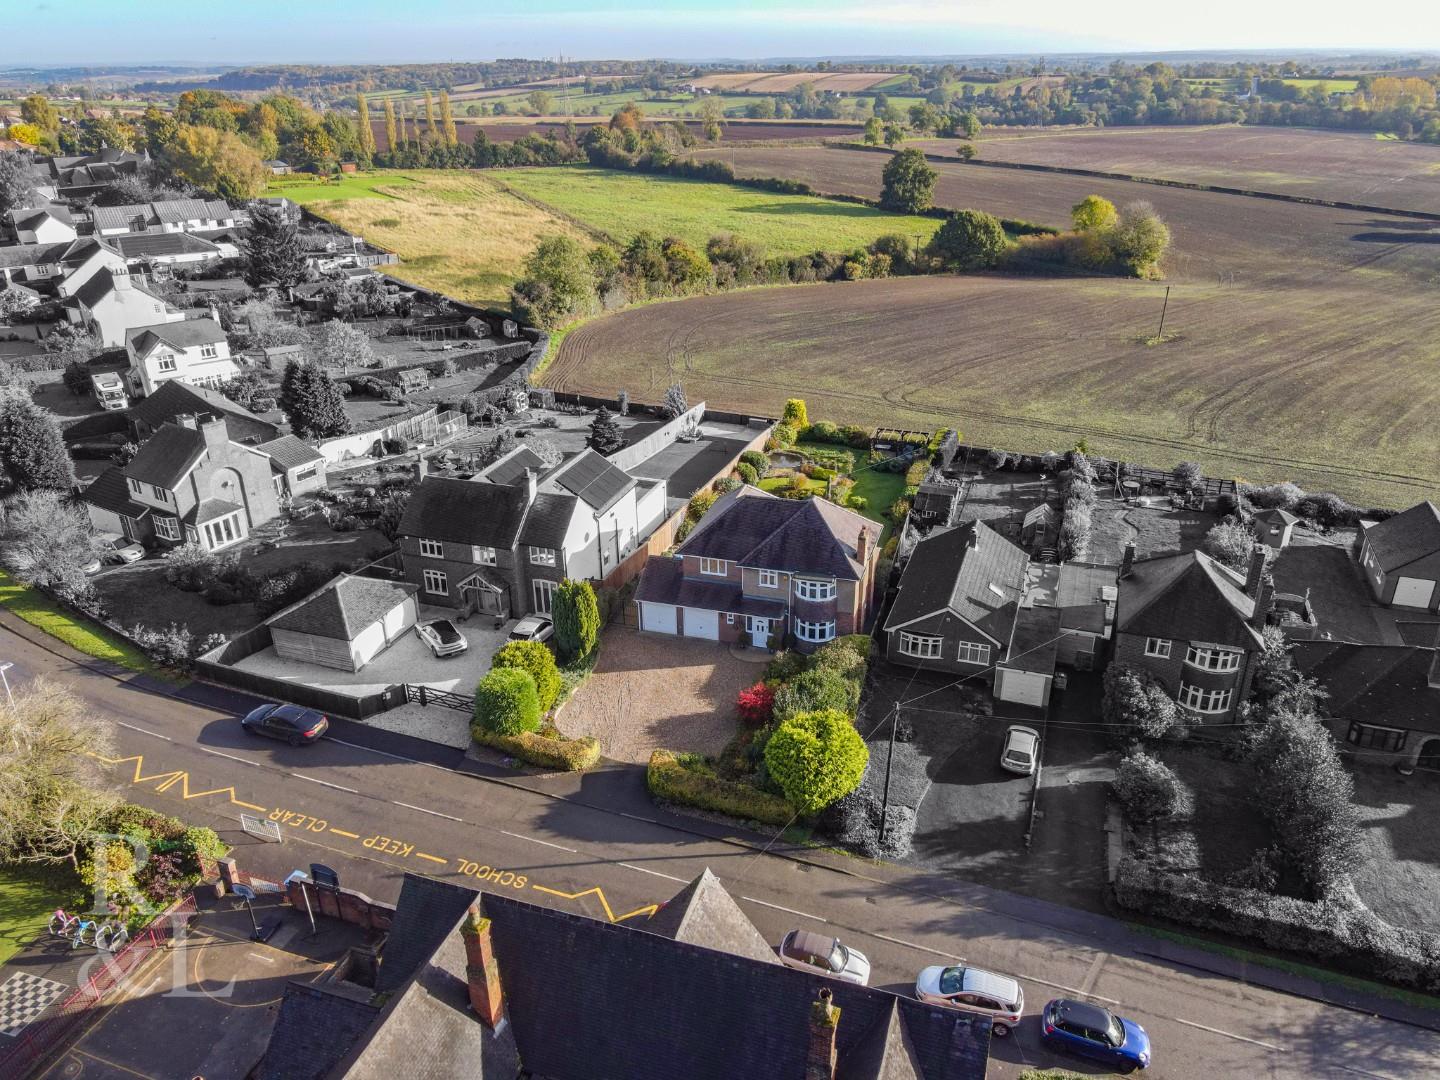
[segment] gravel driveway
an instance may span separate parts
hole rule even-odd
[[[588,734],[598,737],[605,757],[644,764],[656,748],[718,754],[736,731],[735,702],[738,691],[761,678],[764,664],[739,660],[730,653],[728,646],[715,642],[682,639],[614,627],[605,633],[596,670],[559,713],[556,726],[572,737]]]

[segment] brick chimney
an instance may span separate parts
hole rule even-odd
[[[1123,580],[1131,576],[1136,556],[1136,544],[1132,541],[1126,544],[1122,557],[1122,561],[1118,577],[1119,580]]]
[[[818,1000],[812,1004],[808,1028],[808,1044],[804,1080],[834,1080],[836,1065],[836,1053],[835,1040],[840,1010],[832,1004],[832,990],[823,987],[819,992]]]
[[[1265,577],[1265,572],[1267,561],[1267,550],[1265,546],[1257,543],[1252,546],[1251,555],[1245,587],[1246,594],[1253,598],[1258,597],[1258,592]]]
[[[133,286],[128,271],[112,270],[111,273],[113,287],[117,290],[128,290]]]
[[[223,447],[229,440],[228,429],[225,418],[212,415],[205,415],[198,418],[199,422],[199,429],[204,437],[207,448]]]
[[[536,470],[532,468],[526,468],[525,473],[526,499],[526,505],[528,506],[534,503],[537,495],[538,483],[538,474]]]
[[[501,1020],[503,1002],[498,963],[494,955],[490,920],[481,916],[477,908],[472,905],[461,923],[460,930],[465,946],[467,963],[466,968],[469,996],[472,1010],[489,1028],[494,1029]]]
[[[867,566],[871,544],[868,528],[862,527],[857,538],[855,548],[855,560],[863,567]]]
[[[192,413],[178,414],[174,417],[174,422],[180,426],[188,428],[192,430],[198,430],[199,424],[197,415]]]

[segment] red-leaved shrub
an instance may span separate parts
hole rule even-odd
[[[737,712],[742,723],[751,728],[759,728],[771,722],[776,692],[762,681],[740,691],[737,700]]]

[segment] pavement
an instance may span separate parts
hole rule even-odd
[[[1166,1077],[1415,1077],[1432,1075],[1440,1053],[1440,1012],[1347,984],[1313,980],[1153,937],[1120,920],[969,883],[941,873],[863,862],[654,807],[644,792],[642,770],[615,764],[580,776],[532,777],[465,760],[458,752],[342,722],[325,741],[299,748],[252,741],[237,728],[230,692],[195,684],[181,698],[152,694],[143,680],[110,678],[32,629],[0,612],[0,654],[13,662],[12,683],[40,676],[62,679],[115,727],[114,781],[127,798],[219,828],[246,870],[278,880],[292,869],[320,860],[336,868],[347,886],[393,902],[404,870],[475,884],[612,922],[640,921],[706,866],[715,872],[760,929],[773,941],[796,926],[837,935],[872,958],[875,984],[907,994],[920,967],[939,962],[966,962],[1015,975],[1036,1005],[1055,995],[1087,996],[1145,1024],[1156,1046],[1155,1075]],[[992,1076],[1013,1079],[1022,1068],[1078,1065],[1045,1052],[1033,1017],[993,1049]],[[280,823],[284,842],[269,845],[237,829],[241,812]]]

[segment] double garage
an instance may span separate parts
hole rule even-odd
[[[718,611],[646,601],[640,604],[640,626],[642,630],[701,639],[719,640],[719,615]]]

